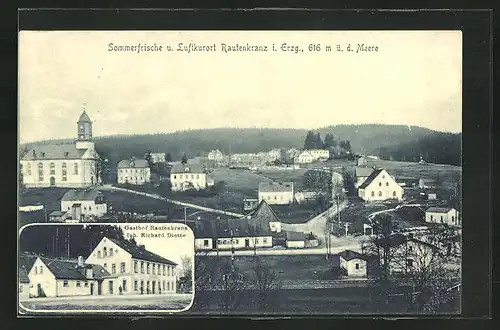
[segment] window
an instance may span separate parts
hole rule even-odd
[[[120,267],[120,271],[121,273],[125,273],[125,262],[121,262]]]
[[[31,175],[31,165],[29,162],[27,165],[27,175]]]
[[[197,179],[199,179],[199,175],[197,173],[196,178]]]
[[[358,270],[359,270],[359,263],[356,263],[355,265],[355,269]]]
[[[101,251],[97,251],[97,257],[100,258],[101,258]]]
[[[136,279],[134,282],[134,291],[138,291],[139,287],[138,289],[138,282]]]
[[[407,266],[409,267],[413,267],[413,260],[411,259],[407,259]]]
[[[258,244],[259,243],[259,239],[257,238],[255,238],[255,244]]]
[[[191,175],[191,179],[193,180],[194,179],[194,175],[192,173]]]
[[[109,252],[109,256],[113,256],[113,248],[110,248]]]
[[[140,269],[141,273],[144,273],[144,262],[141,261]]]
[[[440,216],[440,220],[442,224],[443,222],[443,216]]]
[[[67,181],[67,165],[68,164],[64,163],[62,165],[62,181]]]
[[[181,180],[183,176],[182,175],[181,173],[179,176],[179,177]]]
[[[79,281],[76,282],[76,287],[81,287],[81,282]]]
[[[103,267],[107,270],[107,263],[104,263]]]
[[[379,198],[380,197],[382,196],[382,192],[380,190],[378,193]]]
[[[38,267],[35,266],[35,274],[38,274]]]
[[[107,247],[104,247],[103,250],[103,257],[107,257]]]
[[[156,264],[153,264],[152,267],[152,274],[155,275],[156,275]]]
[[[122,283],[122,288],[125,293],[127,290],[127,282],[125,278]]]
[[[43,171],[44,171],[43,167],[43,163],[39,162],[41,163],[38,163],[38,181],[40,181],[40,182],[44,180],[44,175]]]
[[[113,263],[112,266],[112,274],[115,274],[116,272],[116,264]]]
[[[209,245],[209,240],[205,239],[204,242],[204,247],[208,247]]]
[[[138,273],[138,261],[134,261],[134,273]]]
[[[263,238],[263,243],[267,243],[268,242],[267,238]]]
[[[85,287],[88,287],[89,285],[88,281],[85,281],[84,284]]]
[[[74,163],[74,173],[73,171],[74,175],[78,175],[78,163]]]
[[[148,262],[146,265],[146,273],[149,274],[150,274],[150,265]]]
[[[164,292],[166,288],[165,281],[164,279],[162,283],[163,290]]]
[[[55,175],[55,163],[51,162],[50,165],[50,175]]]
[[[167,282],[167,291],[170,291],[170,282]]]
[[[93,210],[92,209],[91,205],[90,207],[89,205],[89,211]]]
[[[22,293],[23,291],[23,285],[20,285],[19,288],[19,293]]]
[[[413,247],[411,246],[409,246],[408,249],[409,252],[412,252],[413,251]]]
[[[430,215],[430,220],[433,221],[433,215]]]
[[[172,176],[175,178],[173,179],[176,179],[176,175]]]
[[[167,276],[170,276],[170,266],[167,266]]]
[[[393,197],[396,197],[396,191],[393,191]]]
[[[164,264],[162,268],[163,270],[163,276],[167,275],[166,274],[166,267]]]
[[[381,181],[380,183],[379,181],[379,187],[383,186],[382,185]]]
[[[69,287],[69,282],[66,280],[64,280],[63,283],[63,287]]]
[[[389,183],[387,181],[386,184],[387,188],[389,185]]]
[[[38,267],[40,268],[40,269],[39,273],[42,274],[43,274],[43,266]]]
[[[374,198],[375,194],[372,190],[371,195],[372,198],[373,196]]]

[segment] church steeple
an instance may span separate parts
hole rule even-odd
[[[92,122],[86,112],[86,105],[84,102],[83,111],[77,123],[78,135],[78,141],[91,141],[92,139]]]

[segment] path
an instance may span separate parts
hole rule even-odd
[[[209,212],[224,215],[235,217],[242,217],[245,215],[241,214],[215,209],[194,204],[179,201],[166,198],[156,194],[154,194],[132,190],[116,187],[109,185],[104,185],[98,189],[102,190],[121,191],[145,196],[156,199],[162,200],[172,204],[178,205]]]

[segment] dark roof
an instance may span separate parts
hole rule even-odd
[[[64,216],[63,215],[67,213],[62,211],[56,210],[52,212],[48,215],[54,217]]]
[[[287,231],[286,234],[286,240],[289,241],[305,241],[306,237],[304,233],[299,232]]]
[[[22,267],[19,267],[19,279],[20,283],[30,283],[29,276],[28,278],[28,273],[25,267],[24,266],[20,266]]]
[[[355,169],[355,175],[358,177],[368,177],[374,170],[373,168],[369,167],[362,167],[356,166]]]
[[[441,213],[447,213],[453,209],[454,208],[448,207],[431,207],[427,209],[426,212]]]
[[[84,110],[81,115],[78,121],[78,123],[92,123],[92,122],[89,117],[85,110]]]
[[[285,192],[290,191],[288,192],[293,192],[293,182],[260,182],[259,184],[258,191],[261,192]]]
[[[132,160],[123,160],[118,163],[117,168],[145,168],[149,166],[146,160],[142,159],[136,159]]]
[[[340,252],[338,255],[342,257],[344,260],[349,261],[355,259],[367,260],[365,259],[367,258],[363,255],[357,252],[350,250],[347,250]]]
[[[21,252],[19,255],[19,267],[24,267],[29,273],[29,271],[32,267],[34,263],[38,257],[37,255],[31,253]]]
[[[22,159],[25,160],[48,160],[77,159],[81,159],[87,149],[77,149],[75,143],[69,144],[57,144],[39,145],[30,149],[24,156]]]
[[[68,191],[63,195],[62,200],[63,201],[95,201],[95,199],[99,196],[103,196],[101,192],[97,190],[93,189],[74,189]]]
[[[198,164],[187,164],[177,163],[175,164],[174,164],[171,170],[171,173],[203,173],[203,166],[202,166]]]
[[[110,276],[110,273],[105,270],[102,266],[93,264],[84,264],[83,267],[78,266],[78,261],[74,259],[60,259],[44,257],[39,257],[54,275],[58,279],[88,280],[88,278],[85,271],[88,267],[93,269],[93,278],[99,279],[105,277]]]
[[[383,170],[384,169],[377,169],[379,170],[374,170],[368,177],[359,187],[359,189],[364,189],[370,185],[373,181]]]
[[[168,264],[172,265],[176,265],[178,264],[158,255],[134,244],[130,242],[125,240],[120,240],[107,238],[111,241],[119,246],[126,251],[131,254],[133,258],[148,261]]]

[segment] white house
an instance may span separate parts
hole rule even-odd
[[[346,250],[339,253],[340,263],[340,267],[345,269],[347,273],[347,276],[360,277],[367,277],[367,261],[365,256],[361,254],[350,250]]]
[[[268,152],[268,156],[267,156],[269,161],[281,160],[282,156],[281,149],[273,149]]]
[[[142,185],[150,182],[151,174],[149,166],[146,160],[142,159],[135,159],[133,158],[129,160],[123,160],[118,163],[117,168],[117,180],[118,184],[123,184]]]
[[[358,188],[358,196],[364,200],[369,202],[371,201],[396,200],[402,200],[404,191],[402,187],[383,169],[379,169],[373,171],[367,179]]]
[[[369,177],[374,170],[374,168],[364,167],[357,166],[356,168],[355,166],[355,188],[357,188],[362,185],[365,180]]]
[[[327,149],[309,149],[305,151],[308,151],[315,159],[316,160],[326,160],[329,158],[330,154],[329,150]]]
[[[308,164],[313,162],[317,159],[309,152],[310,151],[304,150],[294,158],[294,163],[299,164]]]
[[[61,212],[70,212],[74,204],[81,204],[81,215],[85,216],[100,217],[107,213],[107,203],[105,199],[103,194],[99,191],[94,189],[74,189],[66,192],[63,196],[61,200]]]
[[[30,282],[29,278],[28,273],[24,267],[19,267],[19,288],[18,293],[19,301],[26,300],[30,298]]]
[[[172,187],[172,191],[200,190],[206,189],[208,185],[207,175],[200,164],[184,164],[180,163],[182,164],[177,164],[172,167],[170,177]]]
[[[150,154],[151,158],[151,162],[154,163],[161,163],[165,162],[165,153],[152,153]]]
[[[433,223],[442,223],[447,224],[451,226],[460,226],[459,212],[456,209],[448,207],[431,207],[425,211],[425,218],[426,222]]]
[[[210,151],[208,155],[208,159],[213,161],[217,161],[219,162],[224,160],[224,154],[218,149]]]
[[[117,278],[105,288],[109,294],[115,294],[121,292],[124,294],[158,294],[175,293],[177,285],[175,272],[177,264],[174,262],[147,250],[141,245],[137,245],[125,240],[112,239],[104,237],[94,249],[85,262],[89,264],[98,265],[102,267]]]
[[[304,233],[287,231],[286,234],[286,241],[285,243],[287,248],[305,248],[306,241],[306,237]]]
[[[29,188],[38,187],[68,187],[72,188],[89,187],[97,184],[101,182],[101,174],[99,168],[99,156],[96,151],[92,134],[92,122],[84,109],[77,123],[77,139],[74,143],[66,144],[51,144],[34,146],[21,158],[21,166],[22,180],[24,185]]]
[[[258,195],[259,203],[264,200],[269,204],[279,204],[284,205],[289,204],[293,204],[294,200],[294,188],[293,182],[260,182],[258,189]]]

